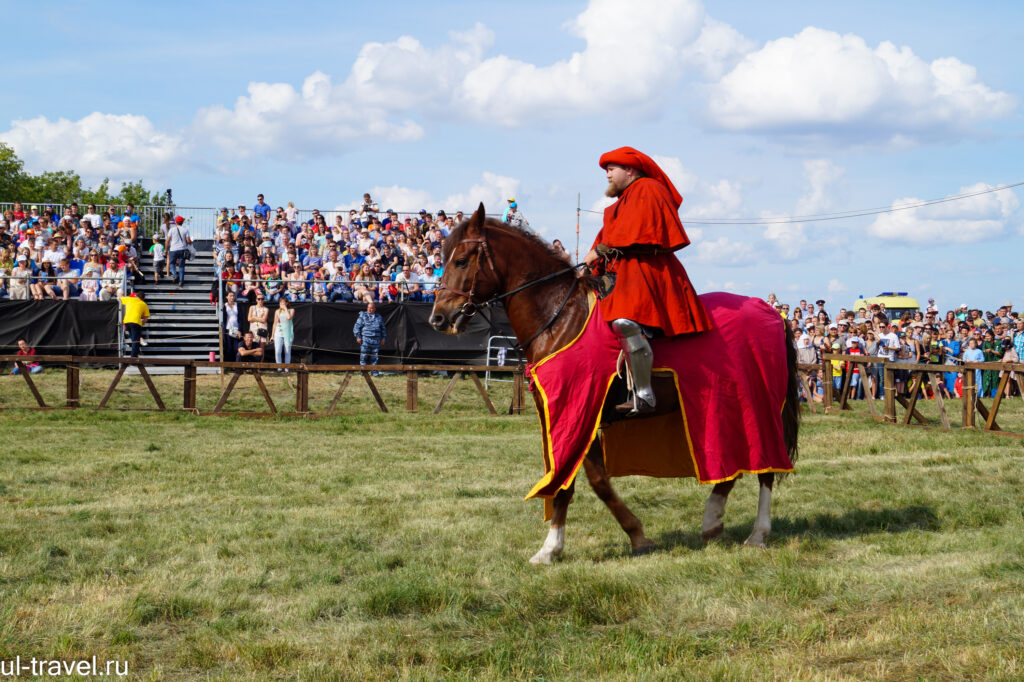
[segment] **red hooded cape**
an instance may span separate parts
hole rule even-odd
[[[711,330],[712,324],[680,261],[673,253],[647,254],[633,254],[612,260],[606,267],[617,275],[615,290],[601,302],[602,317],[609,322],[619,318],[627,318],[644,325],[659,328],[668,336]],[[630,147],[624,147],[602,155],[600,162],[602,169],[611,163],[639,169],[646,175],[630,184],[614,204],[605,209],[603,227],[593,243],[619,248],[654,246],[672,251],[683,248],[690,243],[678,215],[682,197],[662,170],[650,157]]]

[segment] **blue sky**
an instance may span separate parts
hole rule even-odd
[[[600,210],[604,180],[596,159],[607,149],[630,144],[658,158],[686,198],[682,210],[694,244],[680,254],[698,290],[726,289],[764,297],[773,291],[785,300],[826,297],[835,308],[890,288],[936,299],[943,310],[963,302],[992,308],[1008,299],[1024,308],[1022,270],[1014,260],[1024,243],[1020,188],[888,215],[794,225],[707,226],[710,219],[820,214],[939,198],[1024,180],[1020,47],[1024,42],[1024,7],[1013,3],[883,2],[612,2],[588,2],[290,3],[3,3],[5,24],[28,38],[0,62],[0,139],[12,145],[32,171],[74,168],[89,182],[143,178],[149,187],[173,187],[177,203],[195,206],[251,204],[258,191],[272,204],[325,209],[351,205],[366,190],[395,210],[473,208],[481,200],[494,212],[513,194],[536,230],[574,246],[577,192],[584,209]],[[599,215],[583,214],[580,250],[587,249],[599,225]]]

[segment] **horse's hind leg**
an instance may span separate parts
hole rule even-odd
[[[762,549],[767,549],[766,541],[771,529],[771,522],[770,515],[772,490],[774,479],[774,473],[757,474],[760,486],[759,493],[758,509],[752,533],[743,544]]]
[[[530,559],[530,563],[536,565],[541,564],[550,565],[562,552],[564,545],[564,533],[568,507],[573,496],[575,481],[566,489],[560,490],[553,499],[553,512],[548,535],[541,549]]]
[[[633,554],[637,555],[646,553],[652,550],[655,544],[644,535],[642,523],[629,509],[613,489],[607,476],[603,461],[603,454],[599,443],[595,441],[584,462],[584,466],[589,482],[597,495],[606,505],[629,537]]]
[[[706,542],[716,539],[721,535],[724,529],[723,519],[727,499],[735,484],[735,479],[715,484],[707,501],[702,526],[702,539]]]

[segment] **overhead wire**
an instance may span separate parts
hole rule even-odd
[[[699,219],[682,216],[683,221],[691,225],[725,225],[754,226],[829,221],[889,213],[956,201],[1014,188],[1024,185],[1023,181],[967,193],[895,206],[859,209],[838,212],[789,216],[779,216],[759,219],[749,218],[709,218]],[[582,209],[585,213],[601,214],[601,211]]]

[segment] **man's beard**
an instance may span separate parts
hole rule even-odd
[[[615,182],[610,180],[607,187],[605,191],[605,196],[612,198],[618,197],[622,192],[624,188],[618,186]]]

